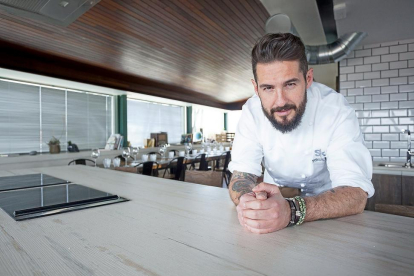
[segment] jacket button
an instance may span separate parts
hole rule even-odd
[[[302,178],[306,178],[306,175],[304,174],[301,175]]]
[[[301,187],[305,187],[307,185],[305,183],[301,183]]]

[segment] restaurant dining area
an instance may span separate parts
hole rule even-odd
[[[414,34],[413,1],[358,0],[127,0],[0,0],[0,276],[25,275],[350,275],[414,275],[414,151],[411,145],[411,135],[414,131]]]

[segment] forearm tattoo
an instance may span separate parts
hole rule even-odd
[[[230,185],[230,194],[232,199],[235,204],[238,204],[240,197],[245,194],[251,192],[253,188],[257,185],[257,176],[253,174],[246,173],[244,172],[234,171],[232,177]]]

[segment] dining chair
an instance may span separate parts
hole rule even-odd
[[[216,163],[215,170],[221,171],[225,170],[228,166],[229,163],[231,159],[231,155],[230,151],[229,151],[222,153],[219,158],[219,159],[216,160]],[[222,160],[224,161],[223,164],[223,166],[220,166],[220,164]]]
[[[157,154],[161,156],[162,155],[158,152],[156,152],[152,151],[154,152],[149,152],[148,155],[155,154]]]
[[[87,162],[91,162],[94,166],[95,165],[95,161],[90,159],[85,159],[79,158],[81,159],[75,159],[69,162],[68,165],[87,165]]]
[[[155,161],[146,161],[133,166],[137,168],[137,173],[149,176],[158,176],[158,168],[159,164]],[[141,164],[142,166],[142,170],[141,170],[138,168]],[[154,166],[155,164],[156,168],[154,170]]]
[[[196,156],[190,164],[190,169],[196,170],[205,171],[211,170],[211,168],[212,167],[208,166],[208,163],[206,159],[206,153],[201,153]],[[198,168],[196,168],[196,163],[200,163]]]
[[[222,168],[218,168],[214,169],[217,171],[221,171],[222,173],[222,178],[225,182],[227,186],[228,187],[231,176],[231,172],[228,170],[228,166],[230,162],[231,158],[231,154],[230,151],[224,152],[226,153],[221,154],[220,159],[217,160],[217,162],[222,159],[224,159],[224,163]]]
[[[227,168],[224,172],[223,170],[223,178],[227,186],[228,189],[229,185],[229,184],[231,180],[232,176],[232,172]]]
[[[122,155],[119,155],[114,157],[115,158],[120,158],[121,160],[125,160],[125,159]],[[130,157],[129,155],[128,160],[130,159],[133,160],[135,159],[131,156]]]
[[[163,178],[173,179],[175,180],[184,181],[185,175],[185,171],[186,167],[184,164],[185,157],[177,157],[170,160],[170,161],[165,169],[163,176]],[[173,171],[173,175],[172,173],[168,173],[166,178],[166,174],[169,170],[170,169],[174,169]]]
[[[179,151],[175,149],[171,149],[171,151],[170,149],[166,155],[167,157],[169,156],[169,152],[173,152],[174,153],[174,157],[172,158],[178,157]],[[169,169],[171,171],[168,173],[172,174],[175,174],[175,168],[173,167]]]
[[[170,151],[174,152],[174,156],[178,156],[179,151],[175,149],[172,149],[167,152],[172,152]],[[167,154],[167,156],[168,156],[168,155]]]

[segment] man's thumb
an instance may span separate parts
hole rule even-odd
[[[261,192],[256,192],[255,194],[257,199],[264,200],[265,200],[269,197],[267,197],[267,192],[263,191],[259,191]]]
[[[263,183],[261,183],[253,188],[252,191],[256,193],[256,194],[259,192],[265,192],[269,194],[270,195],[276,194],[280,193],[279,187],[275,185],[262,182]]]

